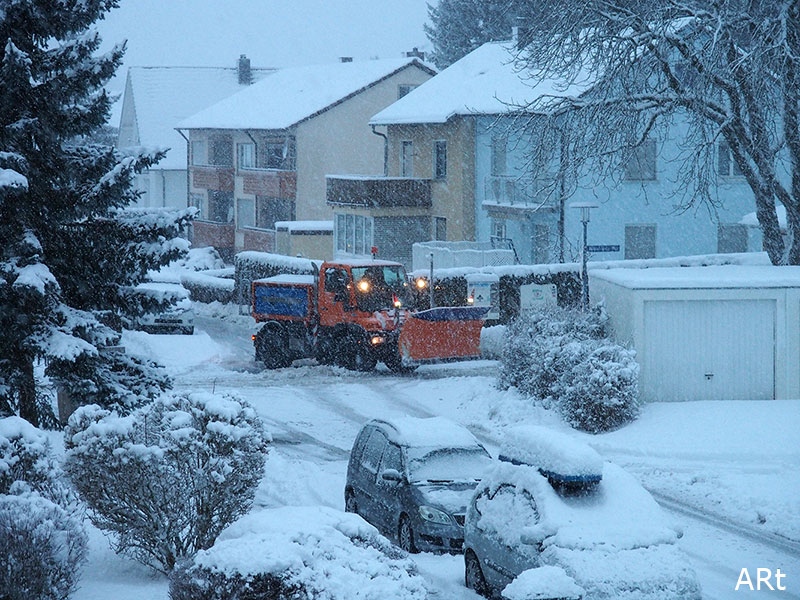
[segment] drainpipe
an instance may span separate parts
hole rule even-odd
[[[370,125],[372,133],[381,137],[384,139],[384,177],[388,176],[388,138],[386,134],[377,131],[375,125]]]
[[[257,168],[258,164],[258,143],[248,130],[244,130],[245,134],[250,138],[254,145],[254,155],[255,165]]]
[[[186,152],[187,166],[186,173],[187,187],[187,191],[186,206],[189,207],[190,205],[190,177],[189,173],[190,159],[190,143],[187,137],[181,130],[176,128],[176,131],[183,137],[186,142]]]

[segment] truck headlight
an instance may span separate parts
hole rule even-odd
[[[446,513],[436,508],[424,505],[420,505],[419,510],[420,516],[425,520],[431,522],[446,525],[448,525],[452,523],[450,516]]]
[[[370,341],[372,345],[377,345],[383,343],[386,339],[382,336],[373,336]]]

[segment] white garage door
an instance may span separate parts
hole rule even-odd
[[[643,400],[650,401],[774,399],[775,385],[775,333],[776,305],[774,300],[704,300],[700,301],[649,301],[644,303],[644,341],[639,359],[641,366],[641,392]]]

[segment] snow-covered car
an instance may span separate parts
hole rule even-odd
[[[411,552],[425,551],[461,553],[463,545],[463,523],[467,503],[484,472],[491,464],[491,456],[468,430],[446,419],[438,417],[424,419],[403,417],[389,420],[373,420],[366,424],[356,438],[349,460],[345,493],[345,507],[348,512],[355,512],[399,543],[404,550]]]
[[[634,478],[619,467],[603,460],[593,449],[565,434],[534,426],[521,426],[508,431],[498,459],[477,488],[467,510],[465,526],[465,578],[467,586],[486,596],[498,596],[508,586],[506,598],[530,597],[540,599],[552,597],[545,593],[554,580],[571,593],[554,596],[592,600],[622,598],[629,600],[692,600],[701,598],[699,584],[687,558],[676,545],[679,533],[650,495]],[[524,586],[508,584],[525,572]],[[546,589],[530,589],[538,585],[547,585]],[[544,572],[541,567],[555,567]]]
[[[173,300],[171,306],[162,312],[154,313],[146,313],[137,318],[134,324],[134,328],[151,333],[177,333],[192,335],[194,331],[194,313],[188,291],[182,286],[178,284],[155,282],[147,282],[136,286],[136,292],[163,299]]]

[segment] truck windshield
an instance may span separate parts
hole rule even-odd
[[[397,265],[373,265],[364,267],[352,267],[352,274],[358,310],[369,312],[393,308],[395,298],[399,300],[404,307],[407,303],[407,294],[408,286],[404,267]]]

